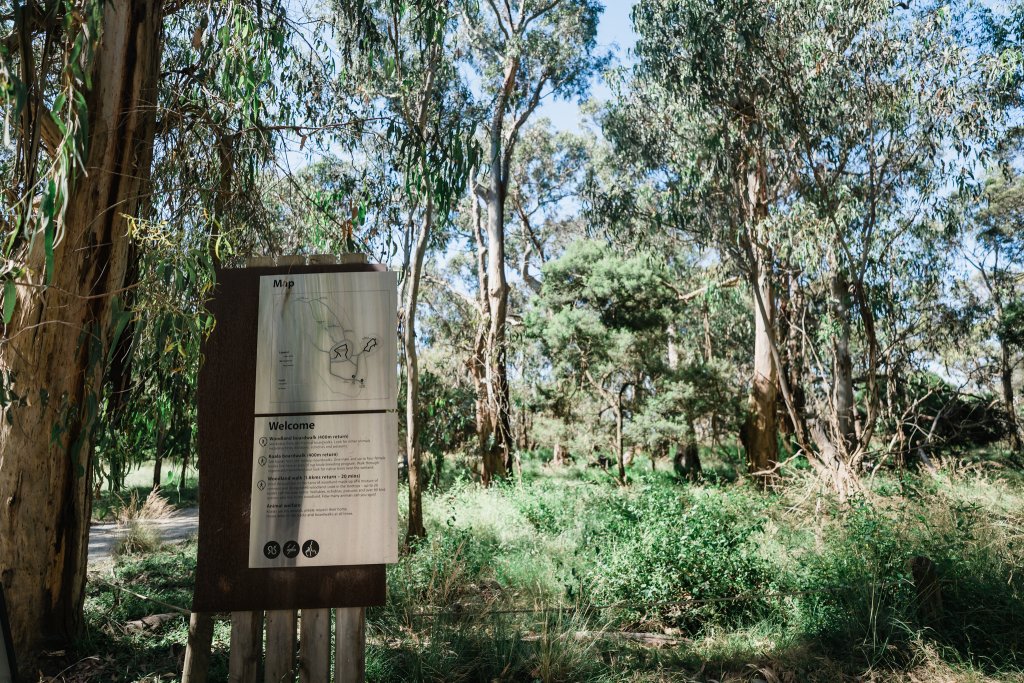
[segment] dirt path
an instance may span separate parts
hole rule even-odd
[[[88,563],[90,568],[101,563],[108,562],[112,559],[113,549],[124,533],[124,529],[115,522],[99,522],[91,524],[89,540]],[[163,542],[183,542],[197,534],[198,522],[198,508],[186,508],[176,511],[173,516],[164,519],[150,520],[147,523],[157,530]]]

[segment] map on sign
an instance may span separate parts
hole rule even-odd
[[[364,410],[388,410],[396,408],[396,274],[389,272],[348,272],[263,276],[260,281],[255,413],[262,414]]]

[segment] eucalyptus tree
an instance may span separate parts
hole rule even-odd
[[[595,39],[601,5],[595,0],[522,0],[517,3],[493,1],[458,0],[459,32],[463,55],[474,71],[476,99],[485,110],[481,123],[484,142],[479,176],[472,183],[471,191],[486,207],[486,220],[473,220],[478,257],[479,308],[482,313],[471,368],[478,394],[477,427],[485,481],[505,474],[510,466],[514,447],[509,414],[506,323],[508,313],[509,289],[506,267],[506,206],[514,154],[523,128],[543,100],[550,97],[582,97],[586,92],[592,75],[608,61],[597,53]],[[474,199],[472,211],[480,212]]]
[[[1021,286],[1024,275],[1024,177],[1005,160],[992,169],[985,183],[982,195],[968,214],[972,229],[962,244],[962,255],[973,270],[982,292],[979,303],[989,324],[980,326],[984,333],[993,337],[998,347],[996,364],[1002,401],[1008,420],[1011,443],[1017,451],[1023,448],[1015,397],[1014,372],[1021,362],[1020,352],[1024,347],[1024,291]]]
[[[0,487],[8,504],[0,522],[0,568],[8,597],[15,649],[28,660],[45,644],[63,641],[76,633],[81,623],[90,504],[90,443],[102,397],[103,367],[122,317],[115,302],[129,284],[129,217],[136,214],[146,190],[156,127],[157,87],[162,45],[162,3],[139,1],[115,3],[88,2],[74,10],[64,3],[17,2],[3,21],[5,39],[0,57],[0,83],[6,120],[14,131],[14,151],[3,162],[6,188],[3,215],[3,336],[0,342],[0,366],[5,398],[0,429]]]
[[[402,308],[400,316],[405,365],[406,451],[409,476],[409,521],[407,538],[413,540],[426,536],[422,515],[421,411],[419,400],[420,376],[418,358],[416,324],[422,274],[429,244],[440,244],[457,198],[462,194],[470,167],[476,163],[477,147],[473,138],[474,121],[468,98],[453,58],[454,16],[449,2],[398,3],[386,0],[378,3],[338,3],[351,14],[357,4],[372,28],[363,32],[357,42],[343,46],[356,68],[346,76],[345,88],[354,85],[375,106],[380,106],[386,143],[377,152],[389,160],[404,191],[399,210],[404,217],[402,260]]]
[[[772,69],[787,107],[788,127],[795,135],[794,157],[796,201],[789,208],[788,254],[811,291],[827,303],[818,325],[810,325],[808,343],[831,382],[812,393],[818,418],[811,426],[819,461],[840,492],[847,488],[859,461],[869,452],[881,409],[881,377],[890,346],[879,331],[878,311],[894,307],[886,298],[892,281],[908,277],[907,260],[940,267],[943,259],[929,257],[944,232],[938,216],[950,177],[963,183],[973,161],[972,143],[986,135],[995,114],[982,96],[985,86],[975,73],[987,71],[988,56],[977,57],[957,28],[970,20],[969,6],[893,8],[888,2],[858,6],[855,22],[828,22],[829,30],[806,31],[820,19],[821,8],[813,5],[786,15],[794,27],[787,32],[802,38]],[[925,272],[918,285],[936,281],[938,272]],[[858,391],[856,375],[863,377]]]
[[[775,245],[771,238],[771,210],[789,193],[788,157],[778,152],[788,148],[791,138],[785,130],[763,54],[752,48],[772,36],[769,3],[668,0],[646,0],[634,8],[634,22],[639,38],[636,49],[638,59],[623,105],[606,116],[606,131],[621,147],[632,146],[640,159],[659,171],[658,184],[668,195],[663,212],[676,219],[669,222],[715,245],[731,257],[749,283],[753,296],[755,338],[748,420],[744,430],[750,471],[769,476],[777,462],[778,436],[776,409],[780,362],[772,352],[776,320]]]
[[[4,379],[0,487],[10,504],[0,523],[0,568],[8,595],[15,645],[26,666],[41,647],[69,641],[81,626],[95,431],[104,406],[105,382],[115,389],[140,378],[127,362],[132,339],[153,339],[134,324],[142,320],[133,294],[141,284],[138,233],[172,235],[165,222],[196,235],[218,234],[229,204],[227,193],[263,168],[274,150],[275,125],[294,114],[273,77],[273,65],[294,51],[286,36],[294,35],[280,2],[206,4],[87,0],[77,3],[16,2],[11,13],[0,18],[5,36],[0,53],[1,101],[15,140],[13,151],[0,154],[7,189],[3,210],[3,336],[0,340],[0,373]],[[237,145],[215,155],[218,132]],[[216,258],[224,245],[215,236],[208,251]]]
[[[930,243],[928,231],[941,175],[965,168],[968,136],[985,125],[984,112],[976,109],[981,80],[971,77],[971,50],[953,29],[949,10],[927,6],[902,9],[887,3],[823,3],[815,1],[646,0],[635,8],[638,62],[630,83],[628,104],[609,118],[609,132],[625,146],[634,145],[657,174],[671,206],[685,214],[684,229],[726,253],[750,281],[756,326],[751,412],[745,439],[752,471],[772,470],[777,454],[776,387],[782,392],[787,414],[801,448],[842,493],[849,491],[854,463],[866,453],[877,417],[879,345],[874,312],[884,279],[896,276],[893,246],[911,250]],[[799,338],[801,316],[816,313],[815,337],[802,339],[812,359],[803,360],[779,339],[778,275],[787,273],[786,330]],[[853,353],[863,348],[864,406],[855,406]],[[823,308],[800,303],[808,293],[825,302]],[[810,428],[799,396],[811,397]],[[803,372],[779,372],[802,363]]]

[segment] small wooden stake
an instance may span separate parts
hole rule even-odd
[[[336,608],[335,613],[336,622],[335,633],[336,646],[335,655],[335,683],[365,683],[365,608],[357,607],[355,608]]]
[[[293,610],[275,610],[266,612],[266,629],[265,668],[264,679],[265,683],[279,683],[283,681],[293,682],[295,677],[296,620],[297,612]]]
[[[207,679],[212,645],[213,629],[213,619],[211,614],[193,612],[190,617],[187,646],[184,661],[182,683],[206,683]]]
[[[300,620],[300,653],[299,670],[301,683],[324,683],[329,680],[330,660],[330,609],[302,609]]]
[[[262,640],[263,612],[232,612],[231,645],[229,659],[229,683],[255,683],[257,679],[257,671],[261,653]]]

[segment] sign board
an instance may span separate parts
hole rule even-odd
[[[199,384],[200,518],[196,589],[192,609],[208,612],[383,605],[385,589],[384,563],[397,561],[397,418],[394,411],[397,391],[396,276],[380,265],[353,264],[220,269],[211,309],[217,324],[204,345]]]
[[[393,412],[255,418],[249,549],[249,568],[319,566],[394,563],[398,561],[397,494],[397,416]]]

